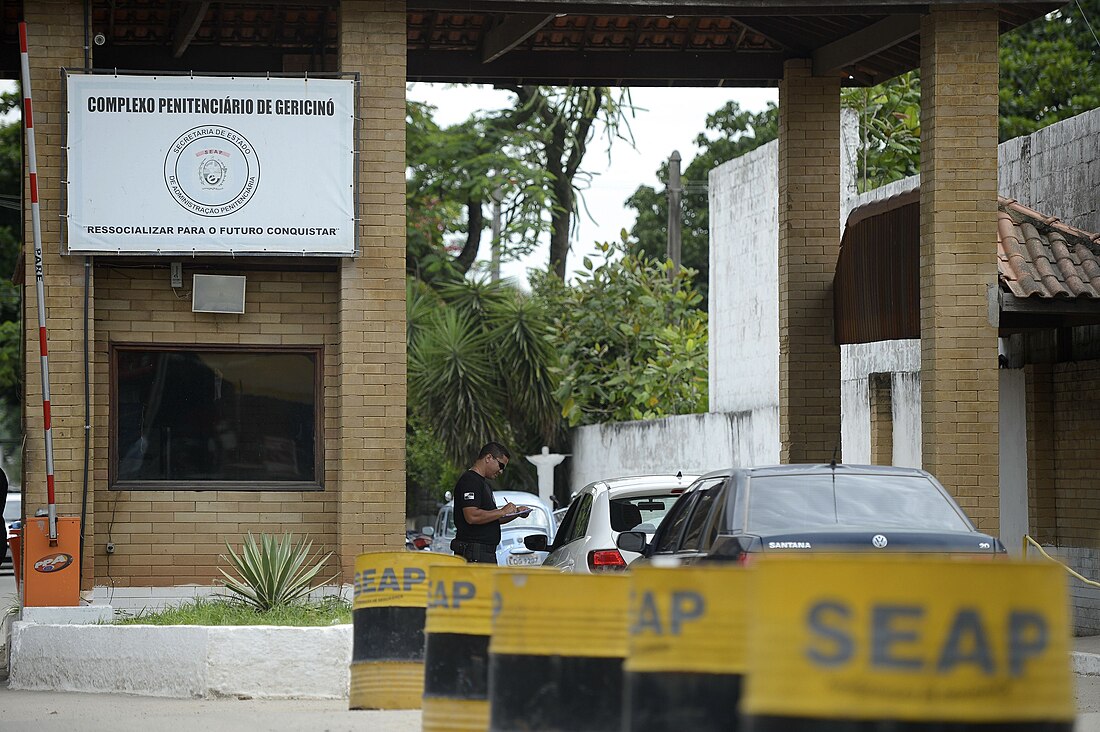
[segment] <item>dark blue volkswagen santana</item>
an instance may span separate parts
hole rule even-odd
[[[944,487],[927,471],[909,468],[831,464],[815,464],[729,469],[708,473],[694,482],[676,502],[650,541],[642,532],[622,532],[616,541],[621,549],[643,553],[642,563],[659,562],[664,558],[684,563],[708,560],[747,562],[754,555],[782,552],[889,552],[966,554],[992,556],[1006,553],[1000,540],[978,531]]]

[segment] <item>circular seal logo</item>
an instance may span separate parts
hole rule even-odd
[[[884,548],[887,546],[888,542],[887,538],[883,535],[877,533],[872,539],[872,543],[874,547],[879,548]]]
[[[217,125],[205,125],[187,130],[172,143],[164,160],[164,178],[169,192],[179,205],[190,212],[206,217],[219,217],[228,215],[247,205],[258,188],[260,172],[259,160],[254,147],[243,135],[228,127]]]

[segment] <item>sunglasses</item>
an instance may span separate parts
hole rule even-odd
[[[499,470],[503,472],[507,466],[507,463],[503,463],[500,459],[492,455],[488,455],[498,464]]]

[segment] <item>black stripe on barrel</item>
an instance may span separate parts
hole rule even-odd
[[[353,662],[385,660],[400,661],[423,661],[425,641],[424,626],[426,610],[422,607],[409,607],[390,606],[364,608],[353,610]]]
[[[739,703],[744,683],[746,624],[749,570],[739,566],[662,568],[646,566],[631,571],[630,613],[627,657],[624,666],[625,690],[623,711],[624,729],[630,732],[718,732],[736,732],[739,728]]]
[[[628,721],[627,729],[631,732],[678,732],[684,730],[695,732],[735,732],[740,729],[737,705],[741,695],[743,677],[739,674],[722,674],[679,672],[626,672],[625,677],[626,692],[624,699],[623,718]]]
[[[489,677],[490,730],[494,732],[534,731],[619,732],[622,726],[623,661],[626,649],[628,583],[624,575],[570,575],[532,570],[497,574],[494,581],[496,602],[490,646]]]
[[[428,634],[425,651],[425,698],[438,696],[452,698],[485,700],[488,696],[489,636],[434,632]]]
[[[1073,732],[1074,722],[1044,721],[1009,723],[973,723],[922,721],[918,722],[891,721],[829,720],[774,716],[756,716],[743,722],[741,729],[745,732]]]
[[[490,729],[494,732],[513,732],[519,730],[554,730],[564,732],[607,732],[621,729],[622,679],[622,658],[579,657],[493,654],[490,660],[490,675],[492,687],[490,702]]]

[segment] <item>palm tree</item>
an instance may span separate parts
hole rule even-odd
[[[560,406],[553,395],[557,384],[551,368],[555,358],[548,339],[550,321],[541,304],[507,283],[459,280],[431,287],[413,280],[408,287],[408,358],[409,410],[420,423],[428,425],[458,466],[469,461],[471,452],[492,439],[522,450],[533,450],[544,444],[553,444],[561,433]]]

